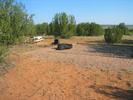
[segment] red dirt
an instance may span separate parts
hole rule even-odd
[[[86,47],[82,45],[74,45],[74,49],[62,51],[57,51],[51,47],[47,47],[35,48],[34,50],[25,52],[16,52],[11,54],[10,58],[16,62],[16,67],[10,69],[8,73],[1,77],[0,78],[0,100],[133,100],[133,92],[128,90],[133,88],[133,61],[132,59],[107,56],[101,53],[95,53],[89,51],[85,53]]]

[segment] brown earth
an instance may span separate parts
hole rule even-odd
[[[133,100],[133,60],[130,56],[132,52],[132,46],[123,45],[108,46],[102,42],[101,38],[96,38],[96,40],[94,36],[92,40],[83,38],[78,39],[76,38],[68,40],[60,40],[64,43],[73,43],[73,49],[60,51],[54,49],[54,47],[49,44],[53,41],[50,39],[44,40],[44,41],[36,44],[22,45],[17,45],[11,48],[11,53],[8,59],[12,64],[13,62],[14,67],[7,71],[4,75],[0,77],[0,100]]]

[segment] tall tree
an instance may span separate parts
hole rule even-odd
[[[26,12],[23,5],[20,3],[18,3],[14,0],[0,0],[0,28],[1,32],[0,37],[1,39],[0,40],[2,43],[11,44],[22,39],[20,38],[26,35],[31,34],[31,32],[34,33],[34,24],[32,18],[32,16],[29,16]],[[33,28],[30,28],[31,27]]]
[[[50,32],[53,32],[53,34],[55,37],[59,37],[68,38],[72,36],[72,34],[73,36],[75,32],[76,22],[74,16],[70,15],[67,15],[67,14],[63,12],[64,13],[57,13],[54,17],[52,21],[49,26],[50,28],[49,29],[53,30]]]

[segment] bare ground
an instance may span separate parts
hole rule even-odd
[[[53,41],[49,39],[37,44],[27,45],[23,45],[15,46],[11,49],[11,53],[8,59],[16,66],[9,70],[8,69],[5,75],[0,77],[0,100],[133,100],[133,60],[130,55],[132,54],[132,46],[128,46],[124,47],[119,45],[115,46],[109,46],[103,43],[102,38],[95,38],[95,36],[92,40],[83,38],[78,39],[76,38],[69,40],[60,40],[63,42],[69,43],[73,43],[73,49],[69,50],[59,51],[55,50],[53,46],[48,45]]]

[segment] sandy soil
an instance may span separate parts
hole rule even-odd
[[[73,49],[60,51],[55,50],[53,46],[49,46],[52,40],[47,40],[43,42],[37,44],[16,46],[12,47],[12,52],[9,57],[9,58],[14,64],[16,66],[11,69],[4,75],[0,77],[0,100],[133,100],[133,59],[129,56],[132,52],[132,47],[124,47],[120,48],[119,46],[115,46],[113,50],[109,48],[113,48],[104,44],[98,44],[93,41],[89,42],[84,40],[78,41],[80,40],[71,39],[73,40],[61,40],[64,42],[73,43]],[[129,51],[125,56],[125,52]]]

